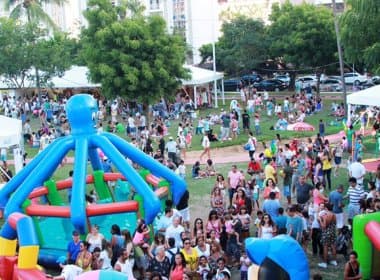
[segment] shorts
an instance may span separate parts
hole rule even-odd
[[[344,225],[344,213],[337,213],[339,214],[335,214],[336,218],[336,225],[337,229],[342,229]]]
[[[189,207],[186,208],[181,210],[178,210],[181,216],[182,216],[182,220],[185,222],[189,222],[190,220],[190,214]]]
[[[340,165],[341,163],[342,158],[340,157],[334,157],[334,161],[336,165]]]
[[[283,186],[283,193],[285,197],[290,197],[291,196],[290,187],[291,186]]]
[[[355,205],[349,204],[348,207],[348,219],[353,219],[353,217],[359,214],[360,214],[360,207],[359,205]]]

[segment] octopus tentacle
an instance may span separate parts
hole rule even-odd
[[[86,189],[86,175],[87,171],[88,149],[88,139],[85,137],[81,137],[75,139],[75,156],[74,169],[72,191],[73,195],[71,201],[70,210],[71,208],[71,221],[75,228],[83,234],[86,229],[86,222],[87,218],[86,213],[86,205],[85,201]]]
[[[177,204],[186,190],[186,184],[185,180],[181,178],[165,166],[161,164],[157,164],[157,161],[143,152],[137,149],[133,146],[117,136],[110,133],[102,133],[102,135],[110,141],[122,154],[126,156],[133,161],[138,163],[143,167],[150,170],[154,175],[157,175],[165,179],[170,183],[173,196],[173,200],[175,204]]]
[[[51,176],[62,161],[68,151],[74,147],[74,143],[73,138],[63,138],[55,140],[56,144],[51,146],[46,147],[47,151],[39,161],[31,173],[28,174],[22,182],[20,176],[18,180],[19,186],[10,198],[4,210],[5,217],[8,217],[11,213],[16,212],[22,212],[21,207],[22,203],[26,200],[33,189],[39,186],[43,185],[44,181]],[[55,148],[59,145],[59,149]]]
[[[160,201],[151,189],[134,168],[128,164],[127,164],[125,159],[120,153],[106,137],[99,135],[95,135],[90,141],[96,146],[100,147],[105,154],[110,158],[113,163],[124,176],[144,199],[145,217],[146,222],[149,223],[153,222],[154,218],[160,211]],[[126,155],[129,156],[129,153]]]
[[[60,144],[61,146],[61,139],[57,139],[51,143],[48,147],[49,147],[49,149],[45,149],[41,151],[38,155],[19,172],[3,187],[0,193],[0,207],[4,207],[8,200],[11,194],[19,187],[21,183],[25,181],[29,174],[33,172],[36,167],[40,162],[44,160],[44,159],[51,149],[55,150]]]

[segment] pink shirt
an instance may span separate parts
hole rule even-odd
[[[315,188],[313,191],[313,198],[314,204],[315,206],[319,206],[319,204],[324,202],[324,200],[323,199],[319,197],[319,190]]]
[[[140,233],[136,231],[133,239],[133,244],[138,245],[142,245],[140,244],[144,243],[144,233]]]
[[[229,171],[228,175],[229,181],[231,188],[236,189],[239,183],[241,178],[242,178],[242,173],[241,175],[240,171],[232,172],[234,171]]]

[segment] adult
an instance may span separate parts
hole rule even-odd
[[[119,256],[120,251],[124,246],[124,238],[121,234],[121,232],[120,228],[117,224],[113,224],[110,231],[112,235],[110,243],[111,244],[112,252],[112,256],[111,265],[114,266]]]
[[[293,187],[293,194],[295,190],[296,191],[296,195],[297,203],[303,205],[305,205],[309,200],[312,194],[313,186],[307,183],[306,184],[306,180],[305,176],[300,176],[299,179],[298,183],[296,185],[294,189]]]
[[[91,270],[91,264],[92,256],[90,252],[88,251],[89,245],[89,243],[85,241],[81,241],[80,244],[80,251],[77,256],[77,258],[75,264],[81,268],[82,268],[83,272],[85,272]]]
[[[362,279],[362,276],[360,270],[360,264],[357,259],[358,257],[358,253],[357,255],[356,251],[352,251],[349,255],[349,261],[345,264],[344,271],[344,280],[358,280]]]
[[[165,248],[162,244],[156,248],[156,255],[149,261],[149,265],[146,273],[149,280],[149,276],[156,272],[167,278],[169,277],[170,270],[170,266],[171,266],[169,258],[165,255]]]
[[[348,211],[348,220],[351,225],[353,219],[356,215],[360,214],[360,200],[364,198],[365,197],[365,193],[363,189],[357,184],[357,180],[354,176],[349,179],[349,185],[350,185],[344,198],[349,198]]]
[[[260,173],[262,170],[261,164],[253,157],[251,157],[251,160],[248,165],[247,169],[247,173],[252,176],[253,175]]]
[[[289,159],[285,159],[285,166],[284,166],[282,171],[283,181],[283,194],[286,198],[289,206],[291,203],[291,188],[293,172],[293,168],[290,165],[290,161]]]
[[[256,149],[256,145],[257,141],[252,132],[249,132],[249,136],[247,144],[249,148],[248,149],[250,159],[253,159],[254,158],[254,154]]]
[[[225,209],[225,203],[223,195],[220,188],[215,186],[211,194],[210,204],[212,209],[216,211],[220,217],[223,216]]]
[[[335,191],[332,191],[329,196],[329,202],[332,206],[332,212],[335,214],[336,218],[336,225],[339,232],[343,227],[344,225],[344,217],[343,206],[344,208],[343,199],[343,194],[342,196],[343,190],[343,185],[340,184]]]
[[[271,239],[275,236],[276,232],[276,227],[270,215],[268,214],[264,214],[260,222],[258,237],[264,239]]]
[[[287,222],[286,224],[287,234],[292,237],[299,242],[301,242],[302,233],[303,227],[303,223],[301,217],[296,214],[297,209],[295,205],[293,205],[289,207],[288,212]]]
[[[216,187],[219,188],[221,191],[221,195],[222,193],[223,199],[225,197],[227,185],[225,181],[224,176],[222,174],[218,174],[216,178],[216,181],[214,187],[215,189]]]
[[[269,197],[269,199],[265,200],[263,204],[263,211],[268,214],[269,214],[272,220],[274,220],[276,219],[278,215],[278,211],[281,206],[279,201],[276,198],[276,193],[274,192],[270,192]]]
[[[324,181],[326,180],[327,181],[327,185],[330,191],[331,189],[331,176],[332,168],[330,152],[328,151],[324,151],[322,158],[322,166]]]
[[[215,276],[215,280],[218,280],[227,279],[226,278],[226,276],[230,278],[227,278],[228,279],[232,278],[231,277],[231,273],[227,267],[226,266],[226,262],[224,258],[219,258],[217,261],[217,268]]]
[[[189,238],[185,238],[183,241],[183,249],[181,249],[181,252],[186,260],[187,268],[189,271],[190,272],[195,273],[197,269],[198,265],[198,252],[196,248],[191,247],[191,242]]]
[[[240,183],[240,182],[243,178],[243,177],[240,171],[238,170],[236,165],[232,165],[232,167],[230,171],[228,173],[228,183],[229,201],[230,205],[232,205],[232,200],[233,196],[237,189]]]
[[[328,256],[329,248],[332,254],[332,260],[328,263],[334,266],[337,266],[336,257],[336,219],[335,215],[332,211],[331,213],[332,207],[330,204],[326,204],[327,211],[320,212],[319,217],[319,221],[321,228],[321,241],[323,248],[323,262],[317,265],[322,268],[327,268]]]
[[[97,247],[101,248],[102,241],[104,238],[103,234],[99,233],[99,226],[97,225],[93,225],[92,224],[91,229],[86,238],[86,241],[90,244],[89,249],[89,251],[91,254],[95,247]]]
[[[163,234],[165,234],[167,228],[172,224],[173,216],[173,211],[171,207],[166,207],[164,211],[164,215],[161,215],[160,219],[158,219],[157,226],[157,231]]]
[[[172,160],[172,162],[177,163],[177,143],[172,139],[174,138],[170,136],[169,139],[170,140],[166,143],[165,148],[167,150],[168,154],[168,158]]]
[[[180,218],[178,217],[174,217],[173,220],[172,225],[169,226],[166,231],[165,235],[166,239],[173,237],[175,240],[176,247],[180,247],[182,246],[181,233],[185,231],[183,226],[181,225],[180,224]]]
[[[328,198],[323,194],[324,188],[324,184],[321,182],[317,182],[315,186],[315,187],[312,192],[314,207],[317,208],[320,204],[328,201]]]
[[[204,236],[201,236],[196,238],[196,245],[195,249],[197,250],[197,253],[199,257],[201,256],[205,256],[207,259],[210,255],[210,244],[209,244],[204,241],[206,241]]]
[[[235,208],[237,212],[239,212],[241,207],[246,206],[246,195],[243,189],[244,188],[239,187],[235,193],[234,194],[232,200],[232,204]]]
[[[174,280],[183,280],[183,275],[187,272],[186,267],[186,261],[182,253],[180,252],[179,252],[175,254],[174,258],[174,262],[171,270],[169,279]]]
[[[220,239],[221,228],[222,230],[222,224],[220,218],[219,218],[217,213],[215,210],[211,210],[209,214],[208,220],[206,226],[206,232],[207,236],[210,236],[211,231],[214,230],[215,232],[216,238]]]
[[[350,177],[354,177],[356,179],[356,183],[360,186],[362,187],[363,185],[363,180],[366,173],[366,170],[363,164],[362,165],[362,161],[361,157],[358,157],[356,162],[351,163],[350,167],[349,168],[349,175]]]
[[[210,140],[208,135],[206,131],[205,131],[203,135],[202,142],[203,143],[201,143],[204,150],[200,156],[200,161],[202,161],[204,155],[207,155],[208,160],[209,159],[211,158],[210,147]]]
[[[68,264],[74,264],[80,251],[80,245],[81,241],[80,239],[79,232],[74,230],[72,233],[72,240],[68,243],[67,250],[67,260]]]
[[[280,191],[278,187],[276,186],[275,181],[271,178],[269,178],[266,182],[266,187],[264,189],[263,196],[265,200],[269,199],[269,196],[271,192],[275,193],[276,197],[276,199],[280,200]]]
[[[276,182],[276,171],[272,165],[272,161],[273,161],[272,157],[267,157],[267,163],[264,169],[265,178],[266,180],[271,179],[275,182]]]

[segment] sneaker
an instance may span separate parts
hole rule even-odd
[[[338,265],[336,261],[334,260],[333,260],[328,263],[334,266],[337,266]]]
[[[318,266],[322,268],[327,268],[327,263],[322,262],[324,263],[319,263]]]

